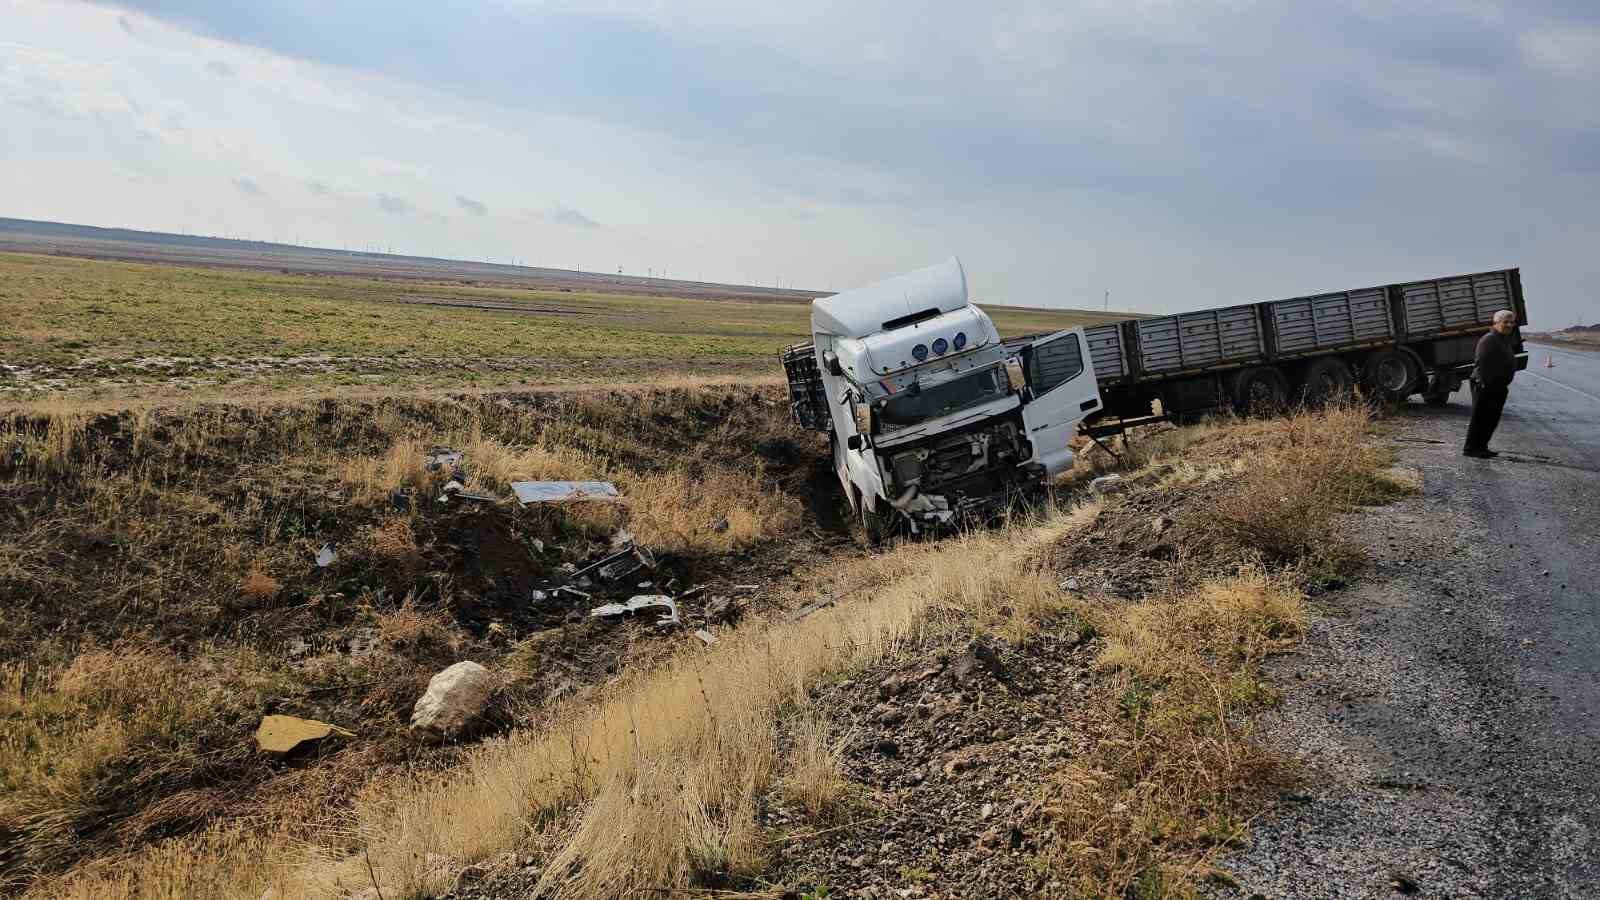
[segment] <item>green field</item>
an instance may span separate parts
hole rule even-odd
[[[808,307],[805,303],[731,301],[534,290],[449,283],[267,273],[0,253],[0,364],[0,395],[41,395],[63,392],[122,396],[160,390],[377,383],[439,386],[646,380],[672,375],[756,375],[775,368],[775,352],[806,335]],[[989,307],[1003,334],[1017,334],[1119,318],[1116,314]]]

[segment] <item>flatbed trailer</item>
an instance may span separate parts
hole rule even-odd
[[[1488,330],[1496,310],[1512,309],[1520,326],[1528,323],[1519,269],[1510,268],[1109,323],[1083,329],[1103,401],[1102,410],[1082,426],[1094,438],[1115,434],[1135,425],[1162,420],[1183,420],[1224,409],[1247,412],[1336,395],[1358,386],[1370,395],[1397,402],[1419,394],[1430,404],[1442,405],[1470,374],[1477,339]],[[1519,370],[1527,366],[1519,331],[1514,336]],[[1007,344],[1022,348],[1038,337],[1009,338]]]

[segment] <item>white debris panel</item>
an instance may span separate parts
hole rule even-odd
[[[616,486],[611,482],[575,481],[528,481],[512,483],[511,487],[520,503],[525,506],[540,503],[561,502],[587,500],[614,501],[620,498]]]

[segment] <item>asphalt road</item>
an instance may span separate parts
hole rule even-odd
[[[1465,390],[1443,409],[1411,404],[1394,417],[1403,463],[1423,472],[1423,494],[1355,518],[1371,562],[1349,589],[1326,596],[1303,652],[1276,665],[1287,692],[1269,732],[1308,763],[1306,786],[1281,802],[1253,828],[1252,847],[1222,863],[1239,878],[1238,895],[1276,898],[1427,897],[1600,898],[1600,354],[1530,345],[1530,368],[1516,377],[1501,427],[1490,445],[1504,454],[1489,462],[1459,456],[1469,409]]]

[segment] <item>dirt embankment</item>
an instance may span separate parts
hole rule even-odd
[[[787,424],[786,407],[770,389],[698,388],[192,407],[110,415],[17,415],[0,423],[0,593],[9,600],[0,635],[0,720],[8,733],[0,759],[0,883],[16,887],[95,858],[221,822],[301,821],[310,829],[330,825],[345,798],[386,773],[448,764],[478,740],[538,721],[550,704],[586,694],[688,641],[695,630],[788,602],[780,587],[791,573],[853,548],[820,478],[818,442]],[[435,671],[466,658],[489,666],[500,685],[489,710],[455,744],[424,747],[406,733],[412,706]],[[276,760],[257,753],[249,735],[267,713],[332,722],[356,734]],[[624,502],[519,507],[508,484],[519,478],[600,479],[618,483]],[[650,617],[592,619],[590,608],[645,592],[681,596],[682,626],[659,629]],[[581,572],[632,538],[650,564],[611,578]],[[435,444],[460,450],[460,461],[428,467]],[[492,501],[446,495],[452,478]]]

